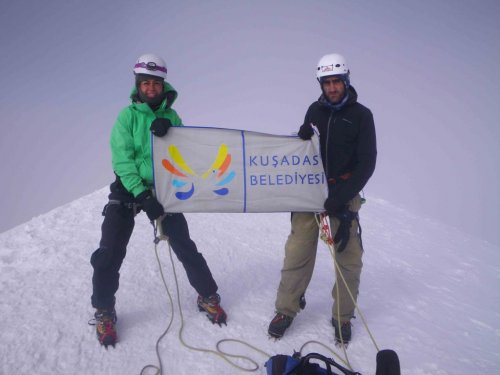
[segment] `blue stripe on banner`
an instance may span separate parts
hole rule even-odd
[[[242,138],[243,162],[243,175],[244,175],[243,179],[244,183],[243,186],[244,190],[243,194],[243,200],[244,204],[243,205],[243,213],[248,212],[246,211],[247,195],[247,191],[246,187],[247,187],[246,166],[246,155],[245,140],[245,136],[244,131],[241,131]]]
[[[154,142],[153,138],[153,134],[151,131],[150,136],[150,145],[151,157],[151,161],[153,168],[152,174],[153,180],[153,186],[156,196],[156,185],[155,177],[154,158],[154,154],[153,149],[154,151],[153,142]]]

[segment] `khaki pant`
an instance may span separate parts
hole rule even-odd
[[[285,256],[275,306],[277,312],[293,317],[300,311],[299,302],[300,298],[306,291],[313,273],[318,243],[319,229],[314,213],[307,213],[297,212],[292,214],[291,231],[285,246]],[[356,299],[358,295],[362,265],[362,257],[363,251],[358,232],[358,222],[354,219],[351,224],[350,238],[344,251],[339,253],[335,250],[336,261],[352,295]],[[341,322],[349,321],[354,315],[355,306],[341,278],[338,276],[332,291],[334,301],[332,309],[332,317]],[[361,199],[359,194],[348,203],[350,211],[358,212],[361,205]],[[330,223],[333,237],[339,225],[338,219],[330,217]],[[337,286],[339,290],[339,297],[337,301]]]

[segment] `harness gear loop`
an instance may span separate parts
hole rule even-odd
[[[140,204],[133,202],[125,202],[118,200],[113,199],[109,199],[108,203],[104,206],[102,213],[102,216],[105,216],[108,206],[113,205],[119,205],[128,209],[132,209],[133,211],[134,216],[135,216],[139,213],[142,206]]]

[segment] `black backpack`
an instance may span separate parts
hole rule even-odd
[[[336,368],[346,375],[355,375],[360,373],[351,371],[341,366],[332,359],[324,356],[318,353],[310,353],[301,358],[299,353],[294,353],[294,356],[282,355],[276,355],[270,358],[265,364],[267,372],[267,375],[340,375],[337,373],[332,371],[332,367]],[[324,368],[317,363],[311,363],[312,358],[318,360],[326,367]]]
[[[332,359],[317,353],[311,353],[301,358],[299,353],[294,353],[294,356],[282,355],[276,355],[270,358],[265,364],[267,375],[358,375],[362,374],[349,370],[340,365]],[[377,355],[377,366],[376,375],[400,375],[400,366],[397,354],[392,350],[381,350]],[[317,363],[310,363],[312,359],[318,360],[324,367]],[[332,367],[341,372],[333,372]]]

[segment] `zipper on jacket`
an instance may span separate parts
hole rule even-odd
[[[329,163],[328,150],[330,142],[329,140],[330,136],[330,125],[332,117],[334,113],[332,110],[331,113],[330,113],[327,125],[327,135],[326,139],[325,156],[326,160],[325,165],[326,179],[330,178],[329,173]],[[334,120],[334,125],[335,123],[335,118]]]

